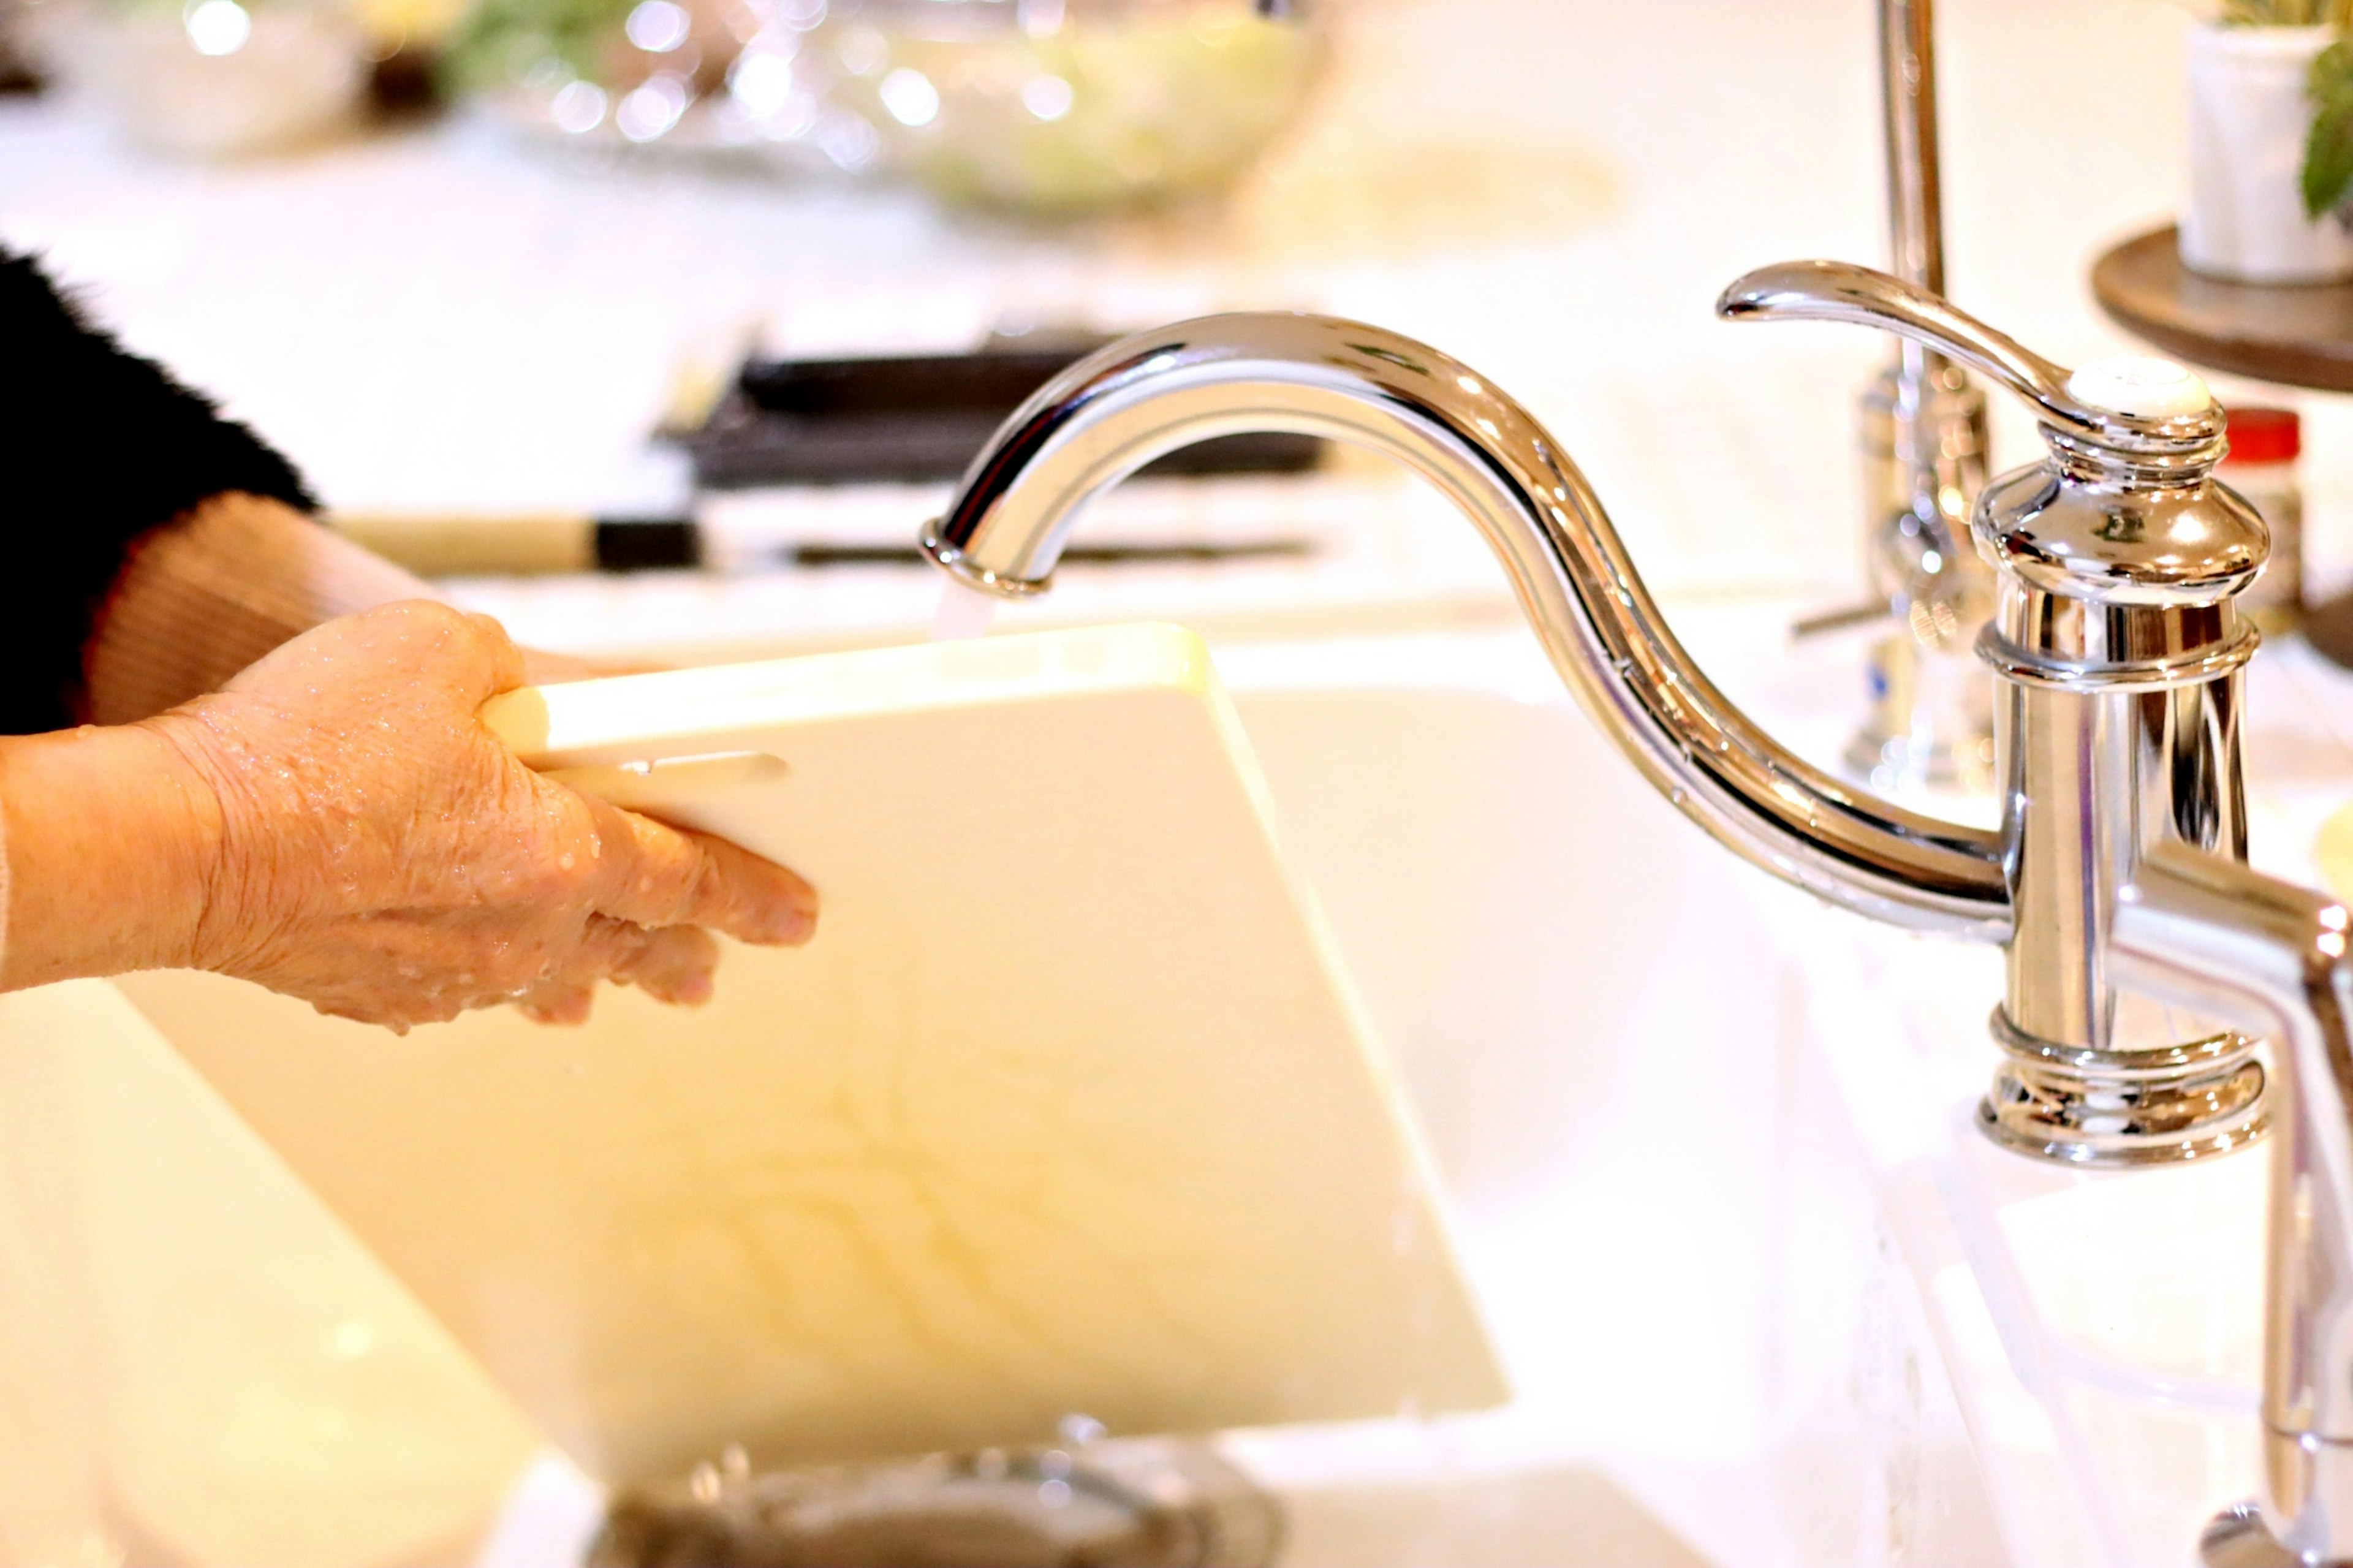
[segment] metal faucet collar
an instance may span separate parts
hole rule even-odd
[[[1979,553],[2014,585],[2067,597],[2157,609],[2224,604],[2253,580],[2269,552],[2269,531],[2249,503],[2211,479],[2211,460],[2182,459],[2159,470],[2100,456],[2054,439],[2050,461],[2000,476],[1985,487],[1971,528]]]

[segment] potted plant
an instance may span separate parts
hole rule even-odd
[[[2273,284],[2319,283],[2353,279],[2353,234],[2341,209],[2353,184],[2353,51],[2343,43],[2353,0],[2225,0],[2218,16],[2194,24],[2189,36],[2189,197],[2179,232],[2182,260],[2194,272],[2229,280]]]

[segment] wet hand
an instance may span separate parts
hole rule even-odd
[[[575,793],[532,772],[476,718],[484,700],[523,683],[523,658],[492,620],[415,601],[332,621],[286,644],[211,695],[142,724],[201,783],[195,798],[208,801],[203,897],[180,961],[240,976],[311,1002],[320,1011],[401,1028],[507,1000],[550,1022],[585,1019],[597,980],[634,984],[664,1002],[696,1004],[709,995],[717,955],[712,931],[760,944],[797,944],[812,932],[816,896],[796,875],[720,840],[670,827]]]

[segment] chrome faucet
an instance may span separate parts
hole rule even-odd
[[[2232,604],[2268,551],[2261,519],[2211,475],[2224,448],[2222,414],[2194,374],[2159,361],[2108,360],[2069,374],[1919,288],[1857,266],[1800,261],[1747,274],[1717,302],[1726,319],[1841,321],[1883,328],[2010,390],[2034,407],[2047,454],[1988,485],[1974,512],[1974,544],[1996,580],[1992,619],[1977,642],[2000,685],[1994,714],[2004,819],[1991,831],[1918,816],[1805,763],[1761,731],[1714,688],[1670,632],[1596,496],[1561,447],[1521,405],[1456,360],[1383,329],[1314,315],[1210,317],[1132,336],[1071,367],[1001,426],[921,543],[965,584],[1008,598],[1041,593],[1088,499],[1156,456],[1214,435],[1277,429],[1345,440],[1397,458],[1447,494],[1489,541],[1556,669],[1589,714],[1651,781],[1701,827],[1744,858],[1840,906],[1899,925],[2003,944],[2009,971],[1991,1030],[2006,1058],[1979,1112],[1983,1129],[2010,1149],[2081,1165],[2115,1166],[2200,1157],[2245,1146],[2264,1130],[2269,1100],[2253,1034],[2268,1035],[2283,1101],[2269,1257],[2265,1496],[2209,1530],[2213,1563],[2353,1562],[2353,984],[2344,906],[2247,869],[2238,729],[2242,670],[2258,638]]]
[[[1844,752],[1847,766],[1883,787],[1925,784],[1983,789],[1992,784],[1991,681],[1971,655],[1993,599],[1991,576],[1968,542],[1970,510],[1988,476],[1989,431],[1984,394],[1943,353],[1916,340],[1901,340],[1896,360],[1865,389],[1859,410],[1865,515],[1865,563],[1873,599],[1862,616],[1896,621],[1872,648],[1870,710]],[[1891,273],[1931,295],[1945,294],[1945,276],[1932,0],[1880,0],[1878,24]]]

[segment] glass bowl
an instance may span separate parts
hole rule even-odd
[[[1323,27],[1304,15],[1265,16],[1249,0],[868,0],[855,10],[837,14],[825,31],[844,92],[878,127],[892,162],[943,196],[962,203],[1046,214],[1071,214],[1184,201],[1227,186],[1300,111],[1328,53]]]
[[[525,129],[578,144],[748,153],[778,166],[902,172],[951,202],[1046,215],[1071,215],[1187,200],[1223,189],[1299,111],[1328,52],[1324,27],[1294,8],[1269,16],[1251,0],[478,0],[452,56],[463,84],[485,91],[497,112]]]

